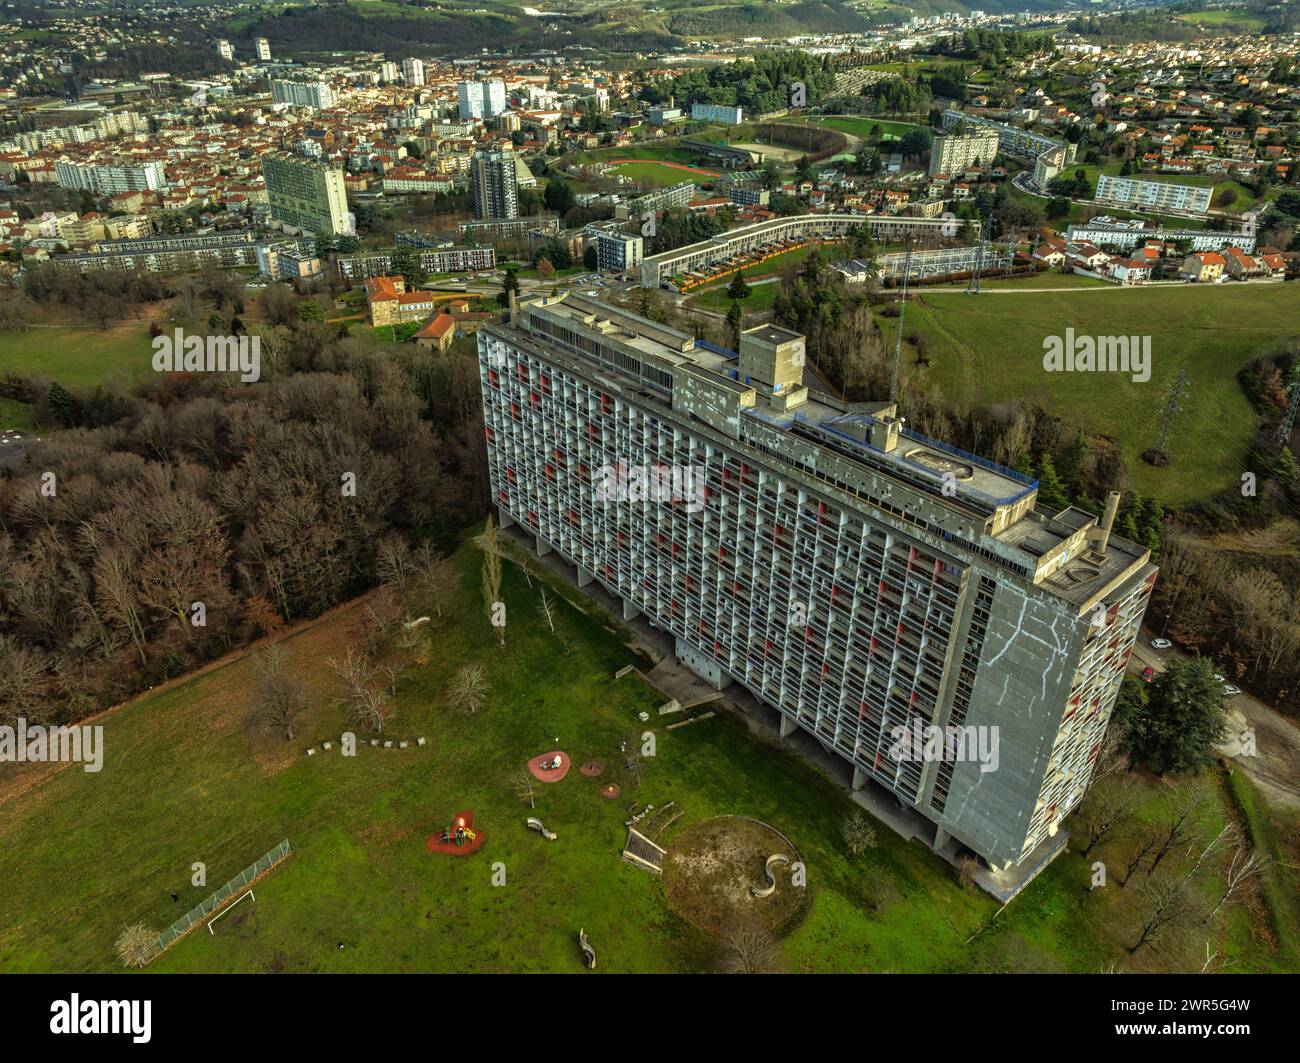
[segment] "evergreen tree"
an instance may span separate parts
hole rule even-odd
[[[1038,501],[1047,506],[1057,509],[1063,508],[1069,503],[1063,486],[1050,455],[1045,452],[1039,464],[1038,475],[1039,486],[1038,493]]]
[[[743,276],[743,271],[737,271],[729,285],[727,291],[729,298],[733,300],[743,300],[749,297],[751,293],[751,288],[746,282]]]
[[[1221,684],[1214,678],[1212,662],[1205,658],[1171,658],[1163,672],[1150,683],[1144,696],[1131,690],[1116,703],[1116,721],[1121,727],[1125,743],[1136,763],[1145,763],[1154,771],[1179,773],[1198,770],[1213,763],[1215,746],[1222,738],[1225,727]]]
[[[738,349],[740,340],[740,334],[743,317],[739,302],[733,299],[726,316],[726,320],[732,339],[733,349]]]
[[[80,421],[80,402],[58,382],[51,383],[47,396],[46,403],[51,414],[66,428],[71,428]]]

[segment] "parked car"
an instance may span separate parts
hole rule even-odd
[[[1227,682],[1225,676],[1216,672],[1214,675],[1214,679],[1221,684],[1225,684]]]
[[[1241,693],[1241,689],[1232,684],[1224,684],[1223,693],[1226,696],[1235,696]]]
[[[1154,648],[1160,650],[1169,649],[1172,645],[1171,641],[1165,638],[1156,638],[1151,640],[1150,645]]]
[[[1141,672],[1141,678],[1143,682],[1151,683],[1155,674],[1153,667],[1148,666]]]

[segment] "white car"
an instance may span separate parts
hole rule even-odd
[[[1235,696],[1241,693],[1241,689],[1232,684],[1225,684],[1222,691],[1225,696]]]
[[[1215,673],[1213,678],[1221,684],[1226,684],[1226,678],[1221,674]]]
[[[1154,649],[1163,650],[1170,648],[1172,644],[1170,640],[1163,638],[1156,638],[1151,640],[1150,644]]]

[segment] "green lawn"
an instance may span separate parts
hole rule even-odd
[[[914,123],[867,117],[834,116],[821,118],[819,122],[824,126],[868,140],[874,128],[879,127],[882,136],[898,138],[910,131],[922,127]]]
[[[614,172],[651,187],[662,187],[690,181],[697,185],[713,182],[716,178],[710,174],[664,165],[660,162],[645,160],[625,163],[614,168]],[[702,162],[697,155],[694,165],[698,165]]]
[[[669,732],[653,711],[660,697],[633,675],[614,681],[613,671],[636,660],[605,616],[565,603],[557,621],[563,645],[537,619],[538,589],[506,564],[507,648],[497,649],[479,604],[477,552],[465,549],[455,560],[443,617],[432,622],[436,653],[401,679],[392,736],[428,738],[425,748],[301,754],[345,728],[323,660],[338,650],[358,611],[345,610],[287,640],[290,665],[306,681],[313,704],[298,739],[288,746],[249,727],[254,669],[246,656],[143,698],[104,718],[106,759],[99,775],[71,766],[21,794],[0,788],[0,888],[8,916],[0,928],[0,971],[112,970],[114,938],[129,921],[160,928],[285,837],[295,852],[211,933],[193,932],[150,966],[157,971],[577,971],[577,929],[584,926],[606,972],[707,970],[712,942],[668,907],[660,880],[619,860],[627,816],[647,804],[677,803],[685,825],[726,813],[768,821],[794,841],[808,869],[810,900],[806,916],[782,944],[789,971],[1097,970],[1112,961],[1126,970],[1188,966],[1204,943],[1129,959],[1123,950],[1138,892],[1086,891],[1087,862],[1069,853],[1050,866],[1002,916],[987,895],[955,885],[948,868],[921,844],[905,843],[882,825],[876,847],[857,859],[847,855],[838,833],[849,800],[819,769],[754,736],[728,713]],[[511,784],[527,757],[559,747],[579,763],[600,758],[608,768],[598,783],[573,770],[563,782],[538,788],[536,813],[560,838],[548,843],[523,826],[529,811]],[[442,697],[450,673],[467,659],[484,663],[491,683],[490,704],[473,718],[452,713]],[[425,839],[467,808],[488,840],[482,852],[460,859],[431,856]],[[1250,939],[1250,921],[1241,913],[1221,931],[1236,969],[1270,969],[1283,963]],[[617,746],[648,728],[656,730],[657,755],[645,758],[639,790],[624,770]],[[1226,814],[1215,775],[1190,782],[1213,797],[1207,830]],[[1136,781],[1151,817],[1169,793],[1157,780]],[[612,780],[625,788],[620,800],[603,801],[597,788]],[[207,865],[207,886],[189,885],[195,860]]]
[[[1093,431],[1115,436],[1122,446],[1133,487],[1172,504],[1192,503],[1238,483],[1257,418],[1234,377],[1244,363],[1300,332],[1300,294],[1287,285],[1229,285],[989,294],[975,299],[951,292],[922,294],[907,310],[906,327],[928,337],[931,365],[923,379],[958,404],[1035,400]],[[1063,335],[1068,325],[1081,334],[1152,336],[1152,373],[1146,384],[1110,373],[1045,373],[1042,364],[1045,337]],[[1140,454],[1155,439],[1155,416],[1170,382],[1184,366],[1191,380],[1190,395],[1172,433],[1172,464],[1159,470],[1141,461]],[[1027,287],[1049,287],[1056,275],[1045,275],[1022,282]],[[884,321],[886,336],[892,338],[894,322]]]
[[[0,432],[11,429],[16,429],[32,431],[38,429],[38,424],[34,411],[30,405],[16,400],[0,397]]]
[[[119,384],[128,385],[152,371],[152,348],[147,325],[143,322],[123,322],[107,329],[58,327],[35,327],[24,332],[0,331],[0,377],[9,373],[50,379],[76,390],[93,389],[99,385]]]

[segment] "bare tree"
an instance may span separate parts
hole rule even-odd
[[[374,666],[370,658],[359,651],[353,646],[349,645],[343,654],[326,658],[325,664],[342,680],[348,700],[355,700],[365,690],[369,688],[374,674]]]
[[[307,699],[301,684],[285,670],[285,655],[281,645],[273,644],[258,652],[254,660],[260,676],[256,688],[256,695],[263,723],[283,733],[285,741],[294,740],[297,718],[306,707]]]
[[[1086,834],[1085,846],[1080,850],[1080,856],[1086,859],[1094,848],[1130,819],[1133,813],[1133,801],[1131,787],[1126,785],[1093,789],[1093,797],[1082,825]]]
[[[566,653],[570,652],[567,642],[557,629],[555,623],[557,612],[554,599],[548,596],[545,587],[540,588],[540,599],[539,612],[542,616],[548,628],[559,640]]]
[[[1185,920],[1191,911],[1191,901],[1188,890],[1188,880],[1185,876],[1174,880],[1167,877],[1164,881],[1154,882],[1149,881],[1142,884],[1147,898],[1147,905],[1138,940],[1126,950],[1132,955],[1145,945],[1152,944],[1173,925]]]
[[[527,803],[531,809],[535,809],[535,780],[531,772],[524,768],[515,776],[514,783],[515,790],[521,800]]]
[[[958,856],[954,864],[954,871],[957,882],[964,888],[973,884],[980,867],[978,859],[967,853]]]
[[[1094,786],[1101,780],[1111,776],[1127,774],[1131,768],[1131,758],[1125,747],[1124,739],[1119,727],[1112,723],[1105,732],[1092,775],[1092,785]]]
[[[1151,877],[1165,857],[1174,849],[1189,841],[1196,825],[1192,817],[1202,804],[1202,799],[1186,788],[1178,794],[1170,811],[1164,834],[1159,840],[1155,849],[1151,865],[1147,868],[1147,878]]]
[[[1237,846],[1225,875],[1224,889],[1218,902],[1205,919],[1206,924],[1226,905],[1235,901],[1238,897],[1260,873],[1268,861],[1258,851],[1242,843]]]
[[[846,846],[851,854],[856,856],[877,845],[877,838],[875,829],[865,814],[859,809],[853,809],[845,815],[841,825],[841,833]]]
[[[1160,843],[1159,836],[1147,836],[1143,842],[1134,852],[1126,866],[1125,872],[1119,883],[1123,889],[1129,880],[1135,872]]]
[[[490,687],[484,670],[480,664],[471,663],[460,666],[453,675],[447,690],[447,698],[453,708],[468,715],[474,715],[485,706]]]
[[[123,928],[115,943],[115,950],[123,966],[128,967],[143,968],[153,956],[157,935],[142,924],[133,924]]]
[[[395,712],[385,691],[381,689],[364,689],[352,702],[352,716],[362,726],[375,733],[382,733],[387,725],[395,717]]]
[[[413,557],[418,576],[418,592],[422,598],[430,601],[436,614],[441,617],[448,584],[453,576],[450,565],[446,559],[440,555],[428,540],[422,542],[416,547]]]
[[[405,541],[400,536],[391,536],[381,544],[376,559],[376,575],[390,591],[406,617],[411,616],[411,596],[417,584],[419,572],[417,563]]]
[[[778,973],[780,969],[780,951],[776,940],[770,932],[752,919],[737,916],[726,924],[719,935],[717,946],[717,967],[721,973],[752,974]]]
[[[474,540],[483,554],[482,575],[482,591],[484,607],[500,647],[505,646],[504,606],[501,599],[501,547],[499,535],[491,515],[488,515],[483,532]]]

